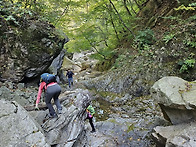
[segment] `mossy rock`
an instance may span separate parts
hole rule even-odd
[[[58,34],[54,26],[44,21],[38,20],[37,17],[31,16],[32,17],[26,16],[20,17],[13,14],[9,11],[5,11],[5,12],[0,14],[3,16],[0,19],[0,35],[0,42],[2,50],[1,49],[0,64],[0,71],[2,79],[8,79],[15,82],[19,82],[26,78],[34,78],[42,73],[46,71],[52,62],[60,53],[63,48],[64,44],[69,40],[65,35],[63,39],[61,35],[62,34]],[[10,15],[16,20],[17,20],[17,24],[12,21],[14,20],[9,20],[3,19]],[[4,9],[9,9],[10,5],[6,5],[6,3]]]

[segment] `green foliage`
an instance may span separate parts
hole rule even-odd
[[[113,68],[118,68],[124,65],[122,64],[126,62],[125,60],[127,60],[127,59],[126,55],[122,55],[124,54],[120,55],[119,55],[115,62],[115,65],[114,63]]]
[[[151,49],[150,45],[146,44],[145,43],[143,50],[150,50]]]
[[[152,30],[148,29],[141,31],[139,31],[134,41],[136,45],[140,50],[144,50],[145,49],[150,45],[152,45],[155,40],[154,36],[154,32]]]
[[[97,69],[99,71],[104,71],[110,69],[114,63],[117,57],[116,55],[117,53],[112,49],[106,48],[108,49],[100,50],[99,54],[98,52],[96,52],[89,57],[93,58],[99,60],[99,61],[96,65],[95,69]]]
[[[19,23],[20,18],[24,18],[24,19],[33,15],[33,14],[30,9],[25,9],[23,8],[21,3],[20,2],[12,3],[5,1],[1,2],[0,3],[1,5],[0,10],[2,13],[2,15],[0,14],[1,17],[5,19],[4,20],[9,24],[13,24],[14,23],[16,25],[20,25],[20,21]]]
[[[134,124],[130,124],[132,125],[129,125],[127,129],[127,133],[134,130],[135,129],[135,125]]]
[[[167,34],[163,37],[163,41],[167,44],[168,44],[168,42],[175,38],[175,34],[169,33],[171,34],[165,33]]]
[[[113,58],[109,60],[104,60],[100,61],[96,64],[95,69],[98,71],[105,71],[110,69],[114,63],[115,58]]]
[[[194,55],[196,54],[192,53],[186,60],[182,61],[181,60],[178,64],[182,67],[180,69],[180,73],[184,73],[187,72],[195,66],[195,62]]]
[[[190,41],[190,37],[188,40],[184,40],[183,42],[185,45],[189,47],[196,48],[196,42],[191,40]]]
[[[191,7],[196,7],[196,3],[192,3],[188,5]]]
[[[19,24],[16,20],[12,15],[10,15],[6,17],[5,20],[8,21],[12,21],[16,24],[19,25]]]
[[[57,28],[62,29],[68,36],[70,40],[66,45],[69,52],[79,51],[86,50],[93,50],[98,53],[94,57],[101,58],[105,60],[109,59],[113,55],[113,51],[120,42],[125,35],[130,37],[130,32],[124,30],[127,26],[130,30],[135,24],[131,23],[134,19],[138,11],[139,11],[138,4],[141,5],[146,2],[146,0],[132,1],[112,1],[114,7],[111,4],[108,0],[79,0],[81,1],[75,0],[71,1],[63,0],[38,0],[34,3],[30,0],[28,3],[29,7],[38,13],[44,16],[44,20],[46,20],[54,24]],[[27,4],[26,0],[23,4]],[[115,6],[115,8],[117,11],[113,10]],[[127,38],[131,40],[133,38]]]
[[[187,20],[194,21],[196,20],[196,15],[192,16]]]
[[[141,8],[140,7],[148,0],[126,1],[119,1],[97,0],[74,0],[70,1],[66,0],[30,0],[26,1],[20,0],[14,0],[10,2],[15,6],[8,12],[13,12],[12,14],[7,16],[6,19],[7,21],[11,21],[18,25],[19,24],[18,20],[13,13],[17,16],[23,16],[23,14],[30,16],[34,13],[38,14],[38,19],[51,23],[58,29],[60,34],[63,38],[63,31],[69,37],[69,41],[66,45],[68,52],[79,52],[85,50],[92,50],[97,53],[92,56],[95,58],[100,60],[108,60],[113,57],[115,53],[114,50],[121,42],[125,37],[131,43],[134,35],[129,31],[133,28],[138,27],[134,22],[137,12],[139,12]],[[148,38],[148,32],[146,32],[146,37],[140,36],[140,45],[146,49],[147,47],[146,45],[152,44],[150,40],[153,38]],[[40,15],[43,17],[39,17]]]
[[[177,11],[182,10],[191,11],[195,11],[196,9],[196,3],[191,3],[193,4],[190,4],[187,6],[182,5],[177,8],[175,8],[173,9]]]
[[[76,52],[85,51],[86,50],[90,50],[91,47],[88,41],[81,37],[82,38],[76,37],[78,38],[70,40],[66,45],[67,49],[67,50],[69,53]]]
[[[165,19],[176,20],[179,18],[175,16],[169,16],[165,17],[161,17]]]

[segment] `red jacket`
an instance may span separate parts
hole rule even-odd
[[[57,84],[56,82],[49,83],[46,87],[46,83],[45,82],[41,82],[41,84],[40,84],[37,96],[36,104],[38,104],[40,101],[41,95],[44,88],[46,90],[48,86],[51,86]]]

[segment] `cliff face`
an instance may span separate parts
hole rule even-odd
[[[69,41],[66,36],[60,36],[52,25],[37,18],[30,13],[25,13],[9,11],[10,8],[15,9],[8,3],[2,3],[3,7],[0,8],[0,72],[1,80],[7,80],[11,81],[18,82],[26,78],[33,78],[37,76],[48,68],[52,62],[54,58],[58,56],[63,48],[64,44]]]

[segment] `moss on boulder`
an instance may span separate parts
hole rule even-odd
[[[18,82],[26,78],[33,78],[37,76],[48,68],[52,62],[60,53],[65,43],[69,41],[65,34],[64,36],[60,36],[56,31],[54,26],[47,22],[42,21],[36,17],[27,15],[27,14],[22,17],[15,15],[8,11],[10,5],[5,2],[0,12],[0,44],[1,48],[0,49],[1,54],[0,59],[0,72],[1,78],[11,81]],[[10,17],[14,19],[6,19]]]

